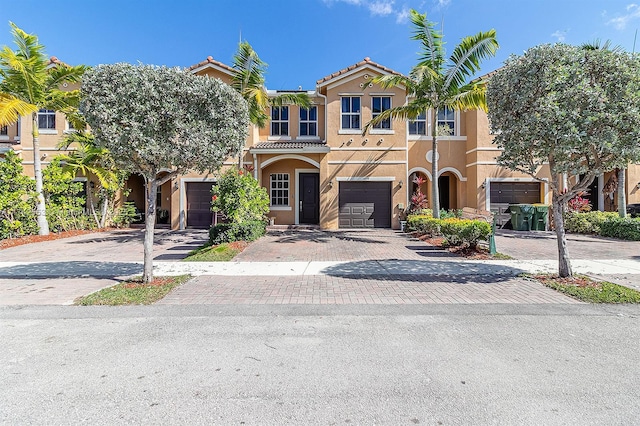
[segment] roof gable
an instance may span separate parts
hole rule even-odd
[[[208,56],[205,60],[193,65],[188,68],[188,70],[195,74],[203,70],[208,69],[213,69],[221,72],[227,75],[232,76],[234,75],[235,70],[231,67],[223,63],[216,60],[211,56]]]
[[[402,75],[402,74],[373,61],[369,57],[363,58],[363,60],[343,69],[329,75],[317,81],[318,87],[322,87],[347,77],[364,69],[368,68],[383,74],[391,74]]]

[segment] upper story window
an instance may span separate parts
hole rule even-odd
[[[317,136],[317,106],[313,106],[308,109],[300,108],[299,125],[299,136]]]
[[[38,129],[55,129],[55,111],[51,110],[44,109],[40,109],[38,113]]]
[[[8,136],[8,126],[3,126],[1,127],[0,128],[0,136]]]
[[[444,126],[449,128],[451,136],[455,135],[455,110],[445,106],[442,110],[438,110],[438,114],[437,123],[438,127]]]
[[[270,184],[271,206],[289,206],[289,173],[275,173],[270,175]]]
[[[361,100],[359,96],[346,96],[341,98],[341,129],[360,129]]]
[[[374,119],[383,112],[391,108],[391,97],[387,96],[373,96],[372,99],[372,116]],[[387,118],[378,123],[373,126],[374,129],[391,129],[391,119]]]
[[[411,120],[408,122],[409,128],[409,135],[426,135],[427,124],[427,120],[426,111],[417,116],[415,120]]]
[[[271,108],[271,136],[289,136],[289,106],[275,107],[275,106]]]

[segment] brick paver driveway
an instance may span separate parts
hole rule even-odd
[[[419,304],[442,303],[578,303],[535,282],[514,276],[514,271],[486,275],[472,264],[439,248],[431,246],[398,231],[378,229],[334,231],[304,230],[273,232],[253,243],[242,253],[235,258],[233,262],[346,262],[326,268],[320,274],[312,275],[265,276],[255,275],[246,276],[205,275],[196,277],[163,299],[159,304]],[[377,274],[374,267],[418,264],[430,262],[438,272],[428,274]]]

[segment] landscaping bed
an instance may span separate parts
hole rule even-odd
[[[139,278],[128,280],[111,287],[103,289],[91,294],[79,298],[74,301],[75,305],[89,306],[90,305],[107,305],[111,306],[130,305],[146,305],[151,304],[161,299],[176,287],[182,284],[192,277],[188,275],[184,275],[173,277],[157,277],[150,283],[146,284]]]
[[[49,241],[97,232],[101,232],[109,230],[109,228],[102,228],[104,229],[80,230],[73,230],[56,233],[51,233],[48,235],[27,235],[20,237],[0,240],[0,250],[22,245],[26,244]]]
[[[591,303],[640,303],[640,292],[620,285],[604,281],[597,281],[582,275],[575,275],[569,278],[561,278],[555,275],[543,274],[529,275],[525,275],[540,282],[544,285],[562,293],[581,301]]]

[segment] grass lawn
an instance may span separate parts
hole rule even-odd
[[[640,303],[640,292],[620,285],[604,281],[600,282],[585,276],[575,274],[573,278],[562,278],[552,275],[528,275],[529,277],[537,280],[546,286],[582,301],[592,303]]]
[[[214,246],[206,245],[190,252],[188,256],[182,261],[218,262],[216,261],[229,261],[246,248],[248,244],[246,242],[238,241],[239,242],[225,243]]]
[[[156,277],[151,284],[143,284],[140,278],[122,282],[122,283],[76,299],[75,304],[84,306],[93,305],[109,305],[113,306],[122,305],[144,305],[151,304],[161,299],[166,295],[174,288],[182,284],[192,277],[188,275],[184,275],[173,277]]]

